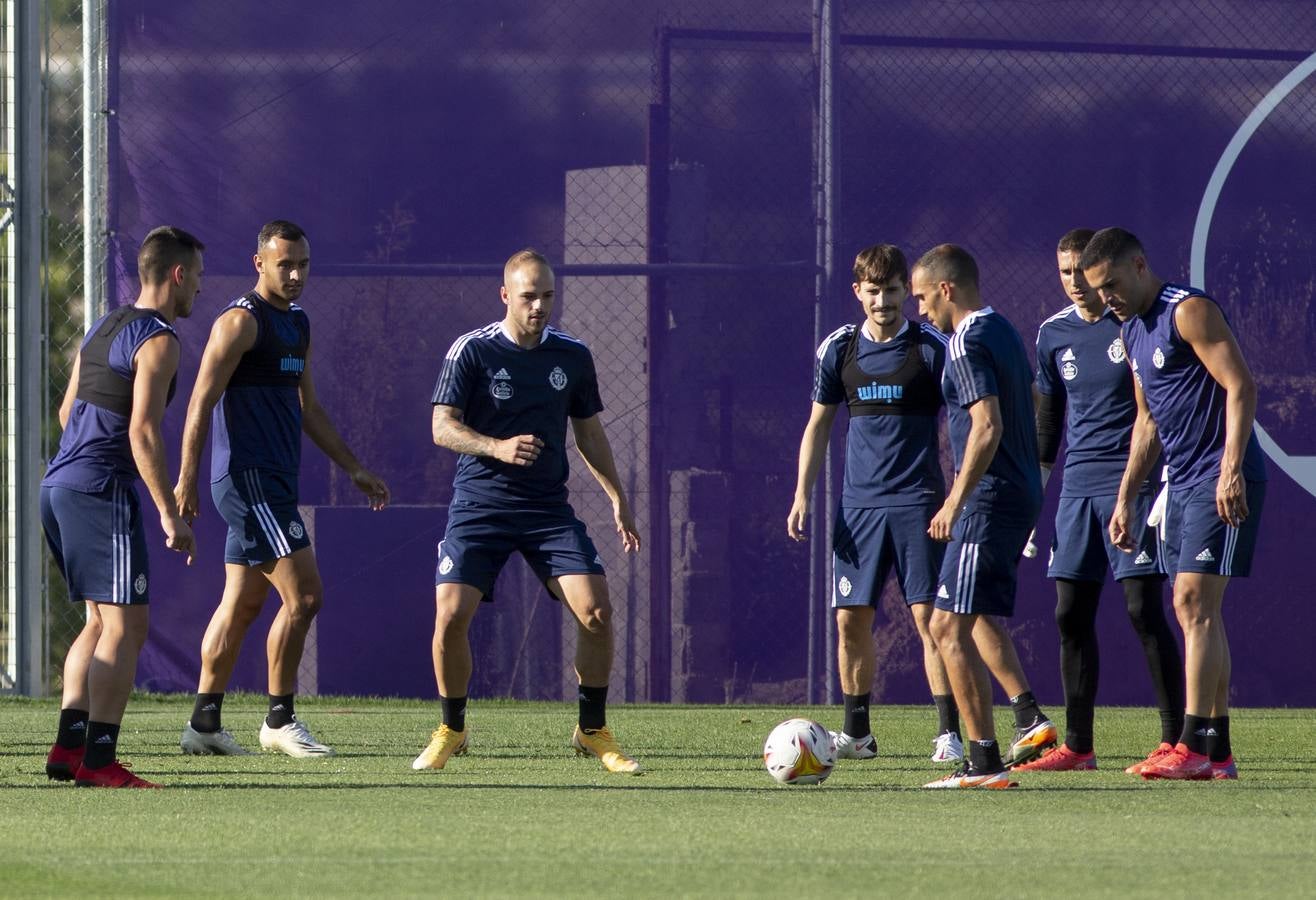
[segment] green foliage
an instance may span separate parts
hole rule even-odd
[[[568,746],[575,710],[568,705],[475,701],[469,710],[472,750],[440,772],[411,772],[409,764],[436,723],[437,703],[329,698],[299,701],[299,714],[341,754],[329,760],[183,757],[176,744],[191,698],[138,696],[129,706],[120,748],[138,773],[168,786],[161,792],[80,791],[44,780],[43,756],[58,718],[54,701],[1,700],[0,765],[0,879],[9,895],[179,896],[194,891],[198,870],[214,896],[257,895],[271,888],[306,896],[413,895],[810,896],[1018,896],[1063,890],[1065,896],[1177,896],[1188,882],[1210,886],[1212,896],[1278,896],[1316,880],[1316,795],[1300,736],[1308,733],[1312,710],[1235,710],[1232,723],[1242,779],[1228,783],[1144,783],[1121,770],[1153,747],[1159,728],[1154,710],[1102,708],[1097,714],[1099,772],[1021,775],[1022,788],[1007,792],[927,792],[918,787],[940,773],[928,760],[934,717],[929,708],[883,707],[873,717],[882,755],[874,762],[843,761],[826,784],[812,788],[778,787],[758,759],[764,736],[779,719],[803,713],[836,727],[840,710],[767,707],[617,707],[609,717],[620,739],[647,767],[643,777],[609,776],[592,760],[572,758]],[[247,745],[255,745],[263,698],[234,695],[225,705],[226,723]]]

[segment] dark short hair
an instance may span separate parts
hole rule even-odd
[[[1137,237],[1127,230],[1116,227],[1109,227],[1097,231],[1084,249],[1079,262],[1080,268],[1087,269],[1102,263],[1122,262],[1134,255],[1146,253]]]
[[[971,254],[962,247],[952,244],[941,244],[931,249],[921,256],[914,268],[924,270],[934,282],[946,282],[963,287],[970,287],[977,289],[979,285],[979,275],[977,263]]]
[[[1084,228],[1078,228],[1070,231],[1061,237],[1057,245],[1057,253],[1073,252],[1081,254],[1087,246],[1096,232],[1092,229]]]
[[[907,287],[909,283],[909,268],[905,256],[898,247],[888,244],[877,244],[861,250],[855,257],[853,269],[854,283],[859,284],[866,282],[881,285],[898,276]]]
[[[190,264],[197,253],[205,250],[204,244],[197,238],[185,230],[172,226],[160,226],[150,231],[143,240],[137,255],[137,264],[139,279],[143,285],[156,285],[165,282],[175,266]]]
[[[273,220],[263,225],[258,235],[257,251],[259,252],[271,239],[276,238],[291,241],[296,241],[306,237],[305,231],[295,223],[285,220]]]

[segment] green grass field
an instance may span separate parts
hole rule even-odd
[[[333,759],[183,757],[177,750],[178,734],[192,704],[187,697],[136,697],[130,705],[120,746],[139,774],[167,785],[168,791],[87,790],[46,781],[43,764],[57,718],[56,702],[0,699],[0,896],[351,896],[355,895],[874,896],[1312,896],[1316,891],[1316,811],[1311,710],[1236,710],[1231,721],[1241,778],[1233,783],[1144,783],[1121,770],[1156,744],[1154,711],[1104,708],[1097,714],[1099,772],[1023,775],[1018,791],[931,792],[918,787],[942,771],[928,761],[934,718],[931,708],[875,708],[881,757],[873,762],[846,761],[819,787],[778,787],[760,766],[761,741],[774,723],[796,713],[838,726],[837,708],[616,706],[609,717],[624,746],[646,764],[643,777],[614,776],[569,751],[575,709],[564,704],[474,702],[469,713],[473,750],[441,772],[411,772],[409,765],[436,722],[437,704],[336,698],[299,701],[299,715],[340,754]],[[237,695],[225,702],[226,722],[242,742],[254,747],[264,698]]]

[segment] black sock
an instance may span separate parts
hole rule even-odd
[[[1174,745],[1183,731],[1184,721],[1184,714],[1182,710],[1171,710],[1163,709],[1159,711],[1161,722],[1161,739],[1163,743]]]
[[[582,730],[597,730],[606,726],[606,706],[608,686],[593,687],[580,684],[578,690],[579,712],[579,725]]]
[[[1213,727],[1216,732],[1214,738],[1208,742],[1208,751],[1210,758],[1213,762],[1223,762],[1229,759],[1232,755],[1229,730],[1229,716],[1207,718],[1208,730]]]
[[[1184,669],[1178,644],[1164,613],[1163,589],[1164,579],[1159,577],[1127,578],[1121,583],[1125,596],[1128,615],[1141,644],[1151,677],[1161,719],[1163,742],[1174,744],[1183,730],[1183,710],[1185,702]]]
[[[933,695],[933,700],[938,714],[938,734],[951,733],[959,734],[958,708],[952,695]]]
[[[1060,636],[1060,652],[1061,671],[1066,707],[1066,729],[1065,744],[1076,753],[1087,753],[1093,750],[1093,728],[1095,701],[1099,676],[1099,651],[1096,629],[1096,617],[1102,585],[1098,582],[1058,579],[1056,583],[1057,601],[1055,616]],[[1033,722],[1017,723],[1020,728]]]
[[[59,747],[71,750],[85,746],[89,712],[84,710],[68,708],[61,709],[57,737],[55,742]]]
[[[1189,750],[1195,753],[1204,754],[1209,752],[1212,740],[1215,736],[1214,729],[1210,724],[1211,720],[1206,717],[1195,716],[1190,714],[1185,716],[1185,722],[1181,738],[1181,742],[1187,746]]]
[[[87,729],[87,744],[83,765],[89,769],[101,768],[115,761],[117,749],[117,740],[121,725],[93,721],[89,721]]]
[[[454,731],[465,732],[465,717],[468,697],[449,698],[440,696],[442,723]]]
[[[213,733],[219,731],[221,727],[221,716],[224,693],[197,693],[190,724],[194,731],[205,733]]]
[[[860,738],[868,736],[871,732],[869,710],[870,694],[860,695],[843,695],[844,705],[844,721],[843,732],[851,737]]]
[[[285,695],[269,695],[269,706],[265,722],[269,728],[281,728],[291,723],[294,719],[294,693]]]
[[[1014,716],[1016,728],[1027,728],[1041,720],[1043,716],[1034,696],[1031,691],[1026,691],[1017,696],[1010,698],[1010,703]]]
[[[994,740],[974,740],[967,743],[969,754],[968,766],[970,772],[987,773],[1003,771],[1004,767],[1000,752],[999,744]]]

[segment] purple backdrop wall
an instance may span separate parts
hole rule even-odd
[[[315,265],[305,304],[312,318],[318,389],[350,444],[392,483],[396,508],[367,515],[348,483],[309,447],[301,482],[327,589],[308,678],[320,692],[434,695],[428,660],[434,546],[442,533],[454,459],[428,441],[429,394],[445,349],[458,334],[498,317],[497,278],[438,276],[427,263],[495,263],[527,243],[573,263],[679,261],[760,264],[812,259],[810,2],[608,3],[437,5],[419,0],[324,4],[308,19],[293,2],[174,3],[110,2],[112,260],[117,303],[132,301],[136,241],[161,222],[192,229],[209,245],[204,296],[182,331],[186,361],[166,430],[174,445],[211,317],[250,285],[254,233],[269,218],[293,218],[310,232]],[[1198,212],[1220,158],[1243,123],[1316,47],[1316,11],[1309,3],[1220,0],[1208,17],[1197,3],[1047,3],[1044,21],[1030,4],[935,2],[845,5],[837,92],[837,270],[862,246],[883,239],[917,253],[942,240],[965,244],[980,258],[985,296],[1027,336],[1065,301],[1054,274],[1054,241],[1071,227],[1122,224],[1141,236],[1160,275],[1187,280]],[[799,433],[807,415],[814,332],[812,276],[766,269],[717,276],[565,278],[560,318],[604,355],[606,418],[656,548],[636,564],[619,558],[599,492],[577,473],[574,495],[610,565],[619,617],[618,693],[626,699],[797,700],[804,697],[809,626],[828,613],[808,606],[809,551],[784,539]],[[1224,179],[1206,237],[1204,284],[1228,311],[1261,387],[1258,421],[1273,442],[1272,480],[1253,577],[1232,586],[1228,605],[1236,700],[1241,705],[1313,705],[1315,613],[1303,567],[1316,513],[1316,209],[1315,76],[1297,82],[1245,144]],[[570,685],[571,630],[519,565],[500,580],[496,605],[476,618],[477,694],[559,698]],[[220,592],[222,529],[204,497],[196,568],[156,553],[154,628],[138,677],[147,688],[193,690],[201,634]],[[1036,563],[1024,562],[1014,632],[1032,680],[1047,703],[1060,701],[1052,589]],[[1148,683],[1117,591],[1108,587],[1100,620],[1104,703],[1148,704]],[[896,596],[888,590],[878,631],[880,699],[925,701],[916,640]],[[263,690],[263,621],[244,648],[234,686]],[[857,317],[844,274],[825,300],[824,331]],[[651,196],[646,158],[670,162],[664,196]],[[296,15],[296,43],[273,25]],[[670,128],[655,146],[654,113]]]

